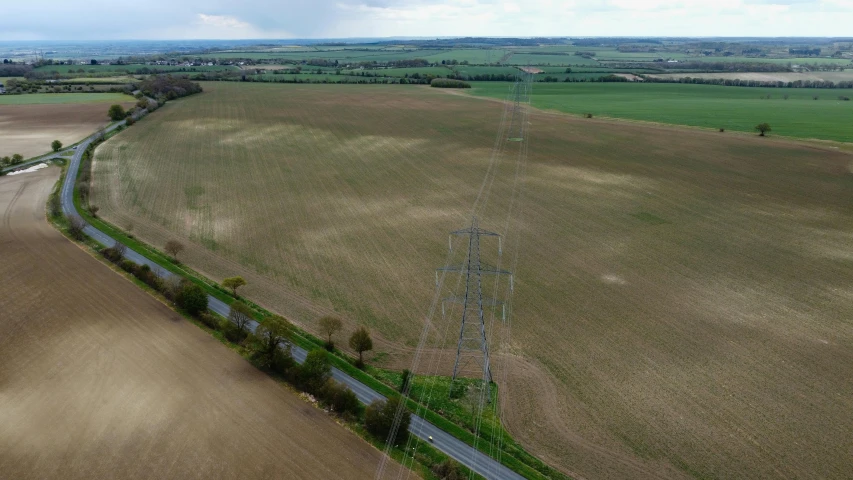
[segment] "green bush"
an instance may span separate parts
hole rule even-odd
[[[117,264],[121,262],[123,259],[126,249],[123,245],[117,243],[114,247],[110,247],[102,249],[100,253],[107,259],[112,262]]]
[[[58,217],[62,213],[60,197],[58,192],[53,194],[49,197],[48,206],[49,214],[53,217]]]
[[[219,322],[219,329],[224,335],[227,340],[238,345],[247,338],[248,334],[246,331],[241,329],[227,318]]]
[[[144,264],[142,265],[137,265],[132,274],[140,280],[159,292],[164,288],[161,280],[151,269],[149,265]]]
[[[360,414],[361,406],[355,394],[347,387],[331,379],[329,379],[325,385],[318,392],[320,398],[323,403],[327,405],[335,412],[342,415],[350,415],[354,417]]]
[[[119,104],[111,105],[108,111],[108,115],[113,121],[117,121],[121,120],[125,118],[126,113],[123,107]]]
[[[318,393],[327,382],[331,376],[331,365],[327,352],[323,349],[315,349],[308,353],[305,361],[300,368],[300,383],[309,393]]]
[[[293,384],[293,378],[289,375],[295,371],[294,367],[297,365],[293,358],[289,347],[285,349],[280,349],[276,351],[270,366],[272,370],[284,376]]]
[[[404,405],[399,427],[395,435],[391,439],[391,432],[396,414],[398,409],[401,405],[400,398],[394,397],[386,401],[382,401],[378,400],[371,403],[365,410],[365,428],[380,440],[387,441],[395,445],[399,445],[407,440],[408,436],[408,429],[412,415]]]
[[[447,459],[441,463],[434,465],[431,469],[434,474],[439,478],[443,480],[462,480],[467,477],[459,464],[451,459]]]
[[[195,316],[208,309],[208,300],[207,295],[202,288],[192,282],[186,281],[183,285],[176,298],[176,304],[191,315]]]
[[[210,328],[215,330],[219,328],[219,319],[214,315],[206,311],[202,311],[198,316],[199,320],[205,325]]]

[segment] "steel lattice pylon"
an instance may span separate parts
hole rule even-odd
[[[477,217],[474,217],[470,228],[454,231],[450,235],[461,236],[468,236],[468,253],[464,264],[440,268],[435,272],[461,272],[464,277],[465,288],[464,295],[445,298],[443,303],[454,302],[462,305],[462,316],[453,375],[454,382],[462,370],[472,362],[482,367],[483,379],[487,384],[492,381],[488,344],[485,327],[484,306],[493,306],[502,305],[502,302],[483,296],[482,289],[482,276],[487,275],[510,275],[512,285],[512,276],[511,272],[494,268],[483,264],[480,258],[480,237],[487,236],[497,237],[499,241],[499,254],[501,250],[499,234],[479,228]]]

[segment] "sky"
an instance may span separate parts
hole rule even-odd
[[[225,39],[251,39],[476,36],[853,36],[853,0],[236,0],[147,0],[141,3],[101,0],[81,2],[49,0],[5,1],[0,8],[0,40]]]

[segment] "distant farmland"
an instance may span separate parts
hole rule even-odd
[[[853,142],[853,101],[840,101],[839,96],[853,97],[853,89],[774,88],[756,87],[728,87],[711,85],[616,83],[536,83],[533,89],[533,105],[539,108],[577,114],[591,113],[595,116],[601,116],[663,123],[752,132],[756,124],[767,122],[772,126],[774,135]],[[505,98],[507,86],[494,82],[473,82],[472,94],[500,98]],[[750,78],[757,75],[787,75],[783,74],[734,74],[730,77],[716,73],[696,76],[708,78]],[[694,76],[686,73],[677,77]]]
[[[509,397],[507,427],[526,446],[551,463],[587,478],[849,478],[853,401],[853,265],[849,248],[853,230],[851,156],[773,138],[592,120],[540,112],[531,115],[531,150],[522,220],[523,234],[515,286],[511,381],[500,390]],[[241,273],[249,282],[244,294],[313,330],[317,316],[336,311],[345,318],[346,330],[361,322],[381,336],[374,360],[389,366],[405,367],[433,291],[433,269],[444,261],[448,231],[465,226],[500,120],[501,104],[419,86],[297,86],[207,83],[204,94],[173,102],[98,148],[93,197],[105,218],[157,247],[173,237],[190,243],[183,260],[215,280]],[[500,174],[481,224],[500,229],[510,177]]]

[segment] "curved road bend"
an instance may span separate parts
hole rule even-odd
[[[431,436],[433,446],[487,479],[518,480],[525,478],[492,458],[470,446],[417,415],[412,414],[409,432],[425,441]],[[83,154],[88,147],[95,139],[96,133],[80,143],[69,165],[61,193],[61,201],[63,212],[67,215],[79,215],[73,203],[73,189]],[[332,377],[350,388],[362,403],[368,404],[375,400],[384,400],[385,397],[337,368],[332,368]],[[128,248],[124,257],[138,264],[146,264],[162,278],[168,278],[174,275],[156,263]],[[85,234],[107,247],[116,243],[114,239],[92,226],[87,224],[84,229]],[[208,295],[209,309],[227,319],[231,308],[219,299]],[[300,347],[292,345],[292,354],[295,360],[300,363],[304,362],[308,352]],[[106,131],[110,132],[124,122],[110,126]],[[257,326],[257,322],[251,322],[250,328],[253,332]]]

